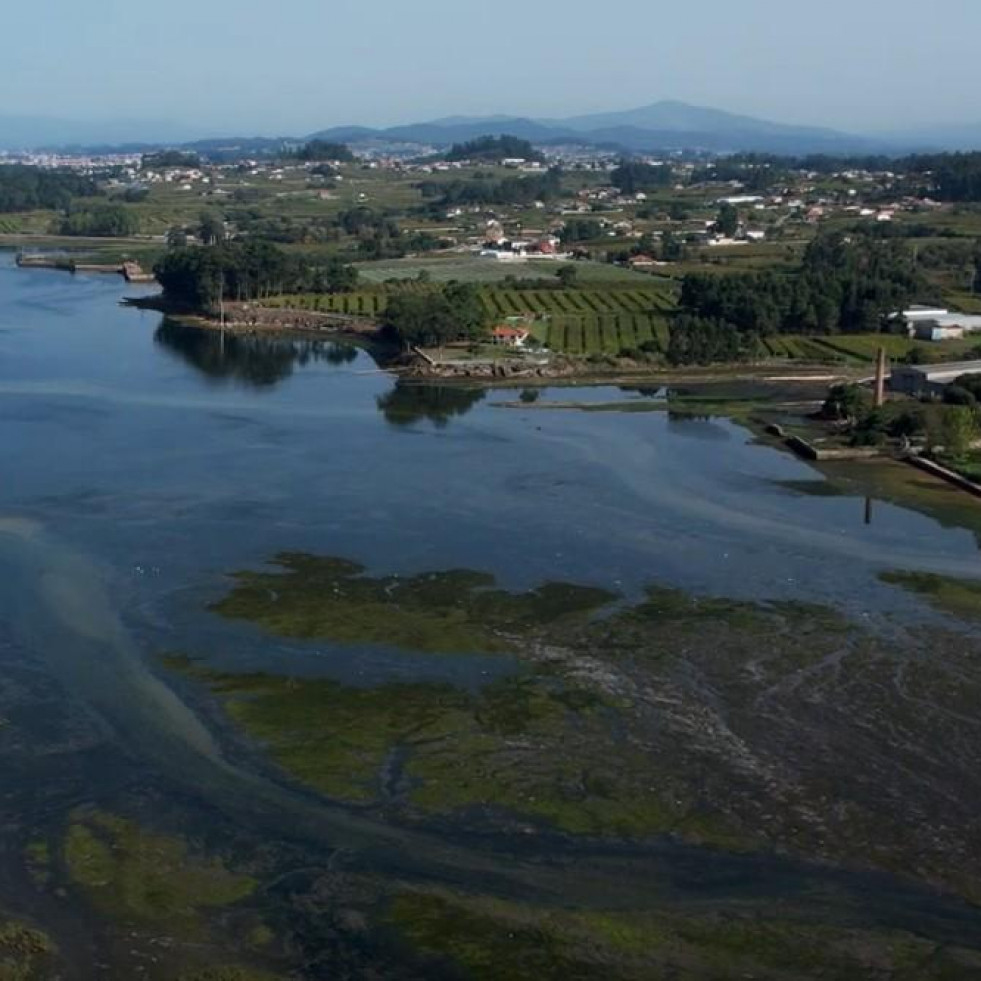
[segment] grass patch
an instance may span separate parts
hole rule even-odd
[[[898,586],[922,596],[938,609],[962,617],[973,619],[981,619],[981,581],[961,579],[923,572],[901,571],[889,571],[881,574],[880,578],[887,583]]]
[[[256,884],[251,878],[230,872],[221,861],[192,854],[183,839],[148,833],[133,822],[112,814],[97,811],[76,815],[66,834],[62,847],[63,857],[71,882],[85,893],[96,907],[120,920],[181,927],[192,933],[197,932],[204,910],[227,906],[247,897],[253,892]]]
[[[588,910],[534,907],[524,904],[434,890],[403,892],[393,900],[386,918],[417,952],[462,971],[474,981],[549,981],[617,979],[631,981],[664,978],[686,981],[753,977],[773,981],[814,976],[839,981],[870,977],[923,981],[946,981],[974,975],[981,961],[976,950],[938,946],[903,930],[863,929],[812,923],[801,917],[735,913],[687,913],[670,910]]]
[[[174,660],[170,665],[207,684],[219,696],[232,719],[267,748],[276,762],[298,779],[335,798],[357,803],[386,803],[419,812],[447,814],[475,807],[489,807],[538,820],[572,833],[639,835],[677,829],[685,825],[685,814],[661,798],[657,785],[649,778],[642,756],[610,725],[617,710],[610,701],[582,686],[541,674],[525,674],[496,681],[476,693],[441,684],[396,683],[373,688],[354,688],[326,679],[294,679],[265,674],[233,675]]]
[[[38,981],[52,976],[47,969],[51,958],[54,953],[54,946],[48,936],[41,931],[14,921],[0,921],[0,981]]]
[[[512,636],[524,634],[568,618],[581,618],[613,601],[614,595],[603,590],[566,583],[548,583],[522,594],[497,589],[493,576],[467,570],[427,573],[409,577],[366,575],[363,567],[343,559],[284,552],[274,559],[279,571],[235,573],[236,586],[211,609],[228,618],[247,620],[283,637],[323,638],[342,643],[370,643],[432,653],[479,652],[495,653],[513,650]]]

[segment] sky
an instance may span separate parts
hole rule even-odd
[[[621,0],[611,5],[583,0],[483,0],[166,0],[156,4],[126,0],[8,0],[0,14],[0,114],[82,120],[125,118],[167,122],[191,135],[299,135],[338,124],[391,125],[452,115],[508,114],[547,117],[630,108],[669,98],[790,123],[826,125],[862,134],[958,122],[981,123],[975,67],[981,16],[979,0],[746,0]]]

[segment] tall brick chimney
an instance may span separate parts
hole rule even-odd
[[[875,396],[874,403],[876,407],[880,407],[884,404],[885,398],[886,353],[885,348],[881,346],[878,350],[876,367],[875,384]]]

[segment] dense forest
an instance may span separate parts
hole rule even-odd
[[[353,162],[355,158],[349,147],[343,144],[319,139],[313,139],[298,148],[293,155],[297,160],[308,162],[334,161],[343,162]]]
[[[453,145],[444,157],[448,161],[522,159],[528,161],[541,161],[544,157],[526,140],[507,135],[499,136],[483,136],[466,142]]]
[[[666,165],[655,165],[635,161],[623,160],[613,171],[611,175],[611,183],[624,194],[633,194],[666,187],[672,183],[673,177],[673,169]]]
[[[280,293],[303,292],[328,293],[350,291],[356,287],[358,275],[356,270],[337,259],[314,263],[301,256],[286,253],[271,243],[260,241],[223,243],[203,248],[175,248],[168,251],[154,266],[154,272],[169,301],[197,310],[213,311],[220,298],[249,301]]]
[[[140,167],[144,170],[175,168],[195,169],[201,166],[201,159],[196,153],[170,149],[142,155]]]
[[[780,332],[825,334],[882,330],[885,316],[916,299],[929,299],[931,291],[902,243],[854,234],[835,233],[820,236],[807,247],[800,270],[790,274],[770,271],[751,274],[690,274],[683,279],[680,305],[685,312],[700,317],[717,319],[742,332],[763,336]]]
[[[69,208],[61,219],[55,222],[53,230],[58,234],[70,236],[110,237],[125,237],[137,234],[140,229],[140,222],[135,212],[121,204],[96,204],[79,208],[75,207]]]
[[[508,177],[499,180],[489,177],[480,177],[447,181],[424,181],[419,186],[423,197],[430,200],[432,209],[439,210],[449,206],[494,204],[528,205],[538,200],[547,201],[553,200],[561,194],[561,171],[554,167],[543,174]]]
[[[23,212],[37,210],[65,210],[75,197],[94,197],[100,194],[99,188],[92,179],[67,170],[51,170],[25,165],[7,165],[0,168],[0,212]]]

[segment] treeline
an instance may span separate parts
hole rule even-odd
[[[69,236],[102,237],[123,237],[136,235],[140,229],[140,221],[135,212],[123,205],[117,204],[102,204],[69,209],[55,224],[53,229],[57,234]]]
[[[981,201],[981,153],[972,153],[943,154],[931,156],[921,156],[910,158],[910,164],[915,167],[915,173],[923,174],[925,187],[936,199],[952,202],[970,202]]]
[[[297,160],[307,162],[335,161],[342,162],[353,162],[355,158],[348,146],[340,143],[319,139],[312,139],[294,151],[293,155]]]
[[[146,170],[173,168],[195,169],[201,166],[201,160],[197,153],[177,150],[164,150],[148,154],[144,154],[141,159],[141,169]]]
[[[484,136],[465,142],[453,145],[444,157],[448,161],[520,159],[531,161],[541,161],[543,157],[529,141],[510,135]]]
[[[624,194],[632,194],[654,190],[670,186],[673,180],[673,169],[667,165],[654,165],[636,161],[624,160],[611,173],[611,183]]]
[[[672,325],[666,357],[669,363],[676,365],[687,365],[736,362],[745,359],[755,346],[755,335],[746,335],[734,329],[732,325],[719,318],[703,317],[685,313],[676,316]]]
[[[683,279],[680,301],[681,310],[691,315],[719,321],[740,332],[760,336],[786,332],[819,334],[880,331],[888,314],[919,298],[928,298],[930,290],[906,249],[899,242],[875,240],[869,237],[836,233],[818,237],[807,247],[800,270],[792,275],[775,272],[724,275],[690,274]]]
[[[230,207],[226,215],[239,236],[259,239],[284,244],[338,243],[351,261],[402,257],[408,253],[425,252],[447,247],[451,242],[422,230],[404,230],[396,219],[397,212],[360,205],[329,215],[312,215],[296,216],[272,213],[257,207]]]
[[[68,170],[51,170],[25,165],[10,165],[0,167],[0,212],[8,213],[50,209],[63,210],[69,207],[73,198],[95,197],[101,193],[96,183],[91,179]]]
[[[561,193],[562,174],[559,169],[553,168],[542,174],[508,177],[499,180],[488,177],[478,177],[470,180],[462,179],[447,181],[424,181],[419,186],[423,197],[432,201],[430,206],[434,211],[453,206],[496,204],[529,205],[539,200],[545,202],[556,199]]]
[[[319,293],[347,292],[357,288],[358,271],[337,259],[330,259],[325,262],[312,262],[304,257],[287,253],[270,243],[261,241],[227,242],[208,247],[171,249],[154,265],[154,272],[168,300],[182,306],[201,311],[213,311],[221,298],[240,301],[251,301],[282,293],[314,292]]]
[[[693,181],[708,180],[739,180],[749,189],[761,189],[771,185],[792,172],[809,172],[826,175],[853,170],[893,174],[906,179],[910,190],[947,202],[981,202],[981,152],[960,152],[956,153],[918,154],[901,157],[891,157],[884,155],[860,155],[852,156],[812,155],[793,157],[762,154],[742,154],[718,160],[694,172]]]

